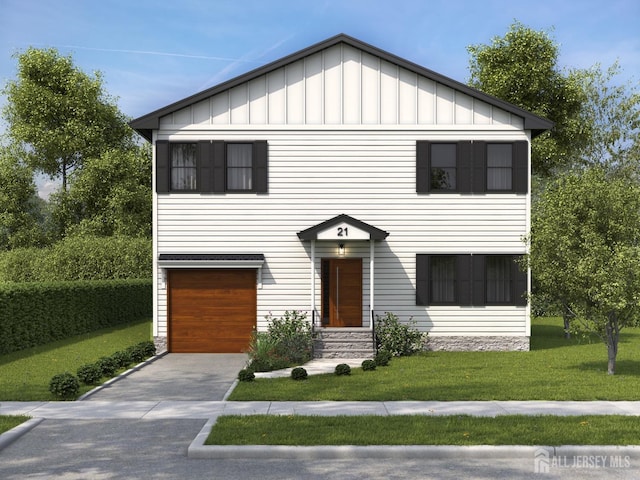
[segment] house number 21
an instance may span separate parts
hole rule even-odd
[[[347,237],[348,235],[348,228],[346,227],[338,227],[337,232],[337,236],[340,237]]]

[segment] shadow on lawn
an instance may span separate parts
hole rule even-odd
[[[636,360],[618,360],[616,363],[615,374],[620,375],[635,376],[640,377],[640,361]],[[607,372],[607,361],[605,355],[601,361],[584,362],[575,366],[574,368],[581,371],[600,372],[606,374]]]

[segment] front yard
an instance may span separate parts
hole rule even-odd
[[[109,328],[36,347],[0,356],[0,401],[43,401],[58,400],[55,396],[49,392],[49,382],[54,375],[68,371],[74,374],[81,365],[97,361],[101,357],[110,355],[117,351],[151,338],[151,321],[146,321]],[[82,385],[80,395],[95,387]]]
[[[336,376],[332,374],[313,376],[304,381],[294,381],[289,378],[271,379],[257,379],[253,382],[240,382],[229,400],[315,401],[322,400],[367,401],[434,400],[445,401],[468,400],[640,400],[640,329],[623,330],[619,346],[617,372],[615,376],[607,375],[606,347],[599,339],[585,340],[575,339],[568,341],[563,338],[562,321],[558,318],[539,318],[532,322],[531,352],[432,352],[409,357],[394,358],[389,365],[370,372],[353,369],[351,376]]]

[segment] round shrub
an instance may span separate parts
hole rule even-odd
[[[156,354],[156,348],[154,342],[150,341],[143,341],[138,344],[139,348],[144,352],[146,358],[153,356]]]
[[[116,362],[113,357],[102,357],[96,362],[96,366],[102,371],[102,376],[107,377],[114,377],[115,373],[119,366]]]
[[[369,360],[364,360],[362,363],[362,367],[363,371],[372,371],[376,369],[376,362],[371,359],[367,359]]]
[[[72,398],[78,395],[80,387],[80,383],[77,377],[68,372],[55,375],[51,380],[49,386],[49,391],[58,397],[67,399]]]
[[[117,351],[109,357],[114,361],[118,368],[127,368],[132,363],[131,354],[127,351]]]
[[[305,380],[308,376],[307,370],[302,367],[295,367],[291,372],[291,378],[294,380]]]
[[[147,357],[145,354],[144,348],[139,344],[137,345],[131,346],[126,349],[130,356],[132,362],[137,364],[145,360]]]
[[[254,380],[255,376],[254,372],[250,369],[241,369],[238,375],[238,380],[242,382],[249,382]]]
[[[77,372],[77,376],[81,382],[87,385],[94,385],[98,383],[102,376],[102,372],[98,365],[94,363],[95,364],[86,364],[78,368]]]
[[[335,374],[338,375],[349,375],[351,374],[351,370],[350,365],[342,363],[344,364],[338,364],[335,368]]]
[[[392,357],[391,353],[385,350],[380,350],[376,355],[374,359],[376,366],[388,366],[389,363]]]

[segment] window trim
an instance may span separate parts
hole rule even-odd
[[[157,140],[155,146],[155,170],[156,193],[169,193],[173,194],[194,193],[233,194],[241,193],[268,193],[268,142],[264,140],[259,140],[243,142],[234,142],[202,140],[197,142],[171,142],[167,140]],[[230,190],[226,188],[227,181],[226,162],[226,147],[228,143],[252,144],[252,188],[245,190]],[[171,190],[171,145],[175,143],[194,143],[198,145],[196,152],[196,190]]]
[[[472,194],[529,194],[529,144],[527,140],[507,141],[490,141],[480,140],[451,142],[453,141],[445,141],[417,140],[416,145],[416,192],[420,194],[445,194],[449,193]],[[450,144],[454,142],[457,146],[456,167],[456,190],[431,189],[431,144]],[[488,190],[487,185],[487,147],[492,144],[508,144],[512,146],[512,178],[510,190]]]
[[[527,305],[528,272],[521,270],[517,262],[524,254],[416,254],[416,306],[458,306],[462,307],[469,306],[477,307],[486,306],[510,306],[523,307]],[[431,296],[431,258],[441,256],[455,256],[457,264],[454,295],[456,299],[456,303],[442,302],[433,302]],[[511,257],[513,261],[510,273],[510,286],[511,302],[487,302],[486,261],[487,257]]]

